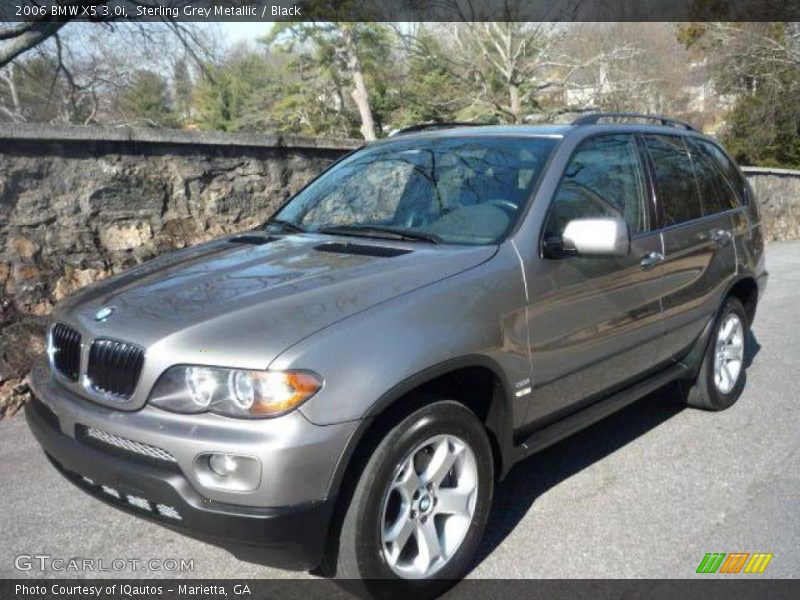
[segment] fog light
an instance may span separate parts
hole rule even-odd
[[[259,487],[261,479],[261,463],[256,457],[231,453],[220,452],[210,453],[199,454],[195,460],[195,471],[199,485],[208,488],[233,491],[253,491]]]
[[[209,458],[209,467],[215,474],[221,477],[226,477],[234,473],[237,469],[238,463],[235,457],[228,454],[212,454]]]

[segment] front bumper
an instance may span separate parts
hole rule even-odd
[[[324,501],[288,508],[249,508],[212,501],[199,495],[179,473],[129,461],[84,445],[60,432],[54,425],[52,413],[37,399],[26,407],[26,417],[30,428],[51,462],[72,483],[103,501],[132,514],[150,519],[189,535],[227,548],[241,557],[291,569],[307,569],[321,564],[332,508],[332,501]]]
[[[334,500],[328,494],[333,472],[355,425],[340,429],[314,426],[298,413],[288,422],[249,421],[237,437],[222,426],[218,439],[213,439],[214,428],[203,420],[147,408],[134,412],[114,411],[79,398],[53,381],[46,364],[38,363],[30,378],[36,399],[25,409],[28,425],[51,461],[69,480],[91,494],[119,508],[156,521],[187,534],[222,545],[243,558],[288,568],[308,568],[320,564]],[[196,455],[203,451],[227,451],[258,456],[265,468],[260,487],[250,493],[204,489],[186,471],[192,469]],[[119,437],[163,448],[177,458],[171,463],[95,445],[76,434],[83,427],[97,428]],[[223,425],[238,426],[233,419],[225,419]]]

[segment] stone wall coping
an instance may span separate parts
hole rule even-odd
[[[0,140],[12,140],[46,142],[101,142],[128,143],[132,142],[185,145],[203,145],[237,147],[290,148],[349,150],[362,146],[365,142],[361,140],[345,138],[337,139],[269,133],[198,131],[120,127],[78,126],[58,126],[31,123],[29,124],[0,124]]]
[[[752,174],[755,175],[774,175],[781,176],[800,177],[800,170],[796,170],[767,167],[753,167],[747,166],[745,167],[741,167],[742,172],[746,175]]]
[[[129,143],[134,142],[163,144],[242,147],[317,149],[346,150],[354,149],[364,145],[365,141],[351,138],[328,138],[270,133],[205,131],[145,128],[87,126],[56,126],[48,124],[32,123],[19,124],[3,123],[0,127],[0,140],[11,140],[49,142],[100,142]],[[765,167],[743,166],[742,171],[747,175],[768,175],[800,177],[800,170]]]

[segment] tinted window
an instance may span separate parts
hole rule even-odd
[[[665,227],[703,217],[703,210],[691,159],[682,136],[647,135],[645,138],[648,150],[653,161],[659,201],[661,205]]]
[[[545,238],[560,237],[567,223],[574,219],[600,217],[620,217],[625,219],[633,233],[647,231],[649,224],[644,202],[645,188],[642,166],[633,136],[625,135],[612,135],[592,138],[582,143],[571,158],[555,196],[545,230]]]
[[[744,184],[736,167],[720,149],[713,143],[703,140],[694,139],[691,144],[697,151],[693,153],[698,156],[698,162],[702,162],[715,172],[715,176],[717,180],[718,194],[722,196],[720,203],[724,210],[735,208],[742,203],[742,199]]]
[[[496,242],[508,232],[518,218],[549,155],[556,143],[555,139],[490,136],[402,139],[368,147],[337,164],[289,202],[275,217],[292,223],[308,231],[334,226],[361,227],[378,227],[399,232],[429,234],[449,243],[468,244],[487,244]]]
[[[735,207],[736,203],[735,198],[718,165],[709,154],[701,149],[695,140],[688,140],[694,165],[695,173],[703,205],[703,215],[715,214]]]

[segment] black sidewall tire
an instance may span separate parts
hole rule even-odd
[[[690,406],[707,410],[716,411],[724,410],[731,407],[739,398],[744,388],[746,381],[746,362],[747,354],[746,350],[749,333],[749,322],[746,312],[738,298],[728,298],[723,306],[722,310],[713,330],[697,381],[689,393],[687,402]],[[714,379],[714,358],[717,338],[719,331],[727,316],[732,313],[737,314],[743,326],[743,363],[736,383],[729,393],[724,394],[717,389]]]
[[[455,401],[437,401],[411,414],[394,427],[376,449],[363,472],[344,518],[337,571],[337,576],[358,577],[372,596],[387,597],[409,594],[431,597],[444,591],[467,572],[481,539],[492,502],[494,470],[491,446],[482,425],[470,410]],[[399,578],[384,561],[380,535],[384,496],[400,463],[417,446],[433,436],[451,433],[466,442],[474,452],[478,473],[478,493],[473,521],[455,556],[430,579],[412,580]],[[355,535],[355,539],[345,540],[346,535]]]

